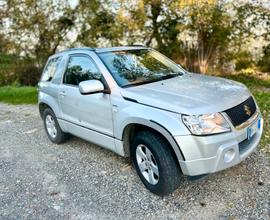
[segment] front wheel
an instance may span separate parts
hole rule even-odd
[[[131,154],[134,165],[139,176],[146,188],[152,192],[161,196],[167,195],[174,191],[180,184],[181,173],[179,165],[171,148],[168,142],[160,135],[150,131],[144,131],[137,133],[134,138],[132,143]]]

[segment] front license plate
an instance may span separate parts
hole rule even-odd
[[[256,122],[251,125],[247,130],[247,139],[250,140],[256,132],[259,128],[260,130],[260,117]]]

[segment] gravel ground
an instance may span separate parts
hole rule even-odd
[[[0,104],[0,215],[0,219],[147,219],[270,219],[270,174],[269,157],[258,150],[239,165],[225,171],[210,175],[204,179],[196,182],[192,182],[184,178],[181,187],[168,197],[161,198],[147,191],[137,176],[128,159],[122,158],[113,153],[74,137],[66,143],[61,145],[54,145],[47,139],[36,105],[24,105],[16,106]]]

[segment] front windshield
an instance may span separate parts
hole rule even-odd
[[[160,53],[150,49],[139,49],[137,50],[113,51],[100,53],[99,56],[111,73],[114,78],[117,82],[119,86],[123,87],[127,87],[131,86],[144,84],[174,77],[178,76],[183,74],[183,70],[174,63]]]

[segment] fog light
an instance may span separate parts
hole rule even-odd
[[[224,162],[228,163],[232,161],[234,159],[235,155],[235,150],[233,149],[231,149],[227,151],[224,155]]]

